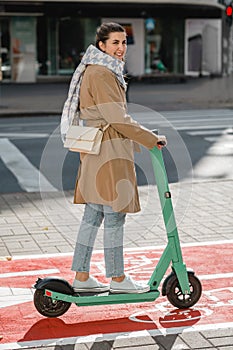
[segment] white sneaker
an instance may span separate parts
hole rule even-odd
[[[109,285],[104,284],[100,282],[95,278],[93,276],[89,276],[88,280],[83,282],[79,281],[80,280],[75,279],[73,283],[73,288],[75,292],[102,292],[109,291]]]
[[[146,284],[142,284],[138,282],[133,281],[130,277],[131,276],[125,276],[125,279],[121,282],[119,282],[111,281],[110,286],[110,292],[113,293],[145,293],[149,291],[150,290],[150,286]]]

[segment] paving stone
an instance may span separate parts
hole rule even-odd
[[[145,344],[147,344],[148,348],[151,344],[151,346],[155,346],[155,349],[157,349],[155,339],[154,341],[153,337],[147,336],[140,336],[136,337],[120,337],[114,340],[113,348],[115,349],[122,348],[126,349],[130,347],[132,348],[142,346]]]
[[[151,345],[143,344],[145,345],[135,346],[125,347],[125,346],[120,349],[125,350],[167,350],[160,347],[161,346],[154,344],[156,345]],[[114,347],[113,347],[112,349],[118,349]],[[99,349],[102,350],[102,348]]]
[[[225,329],[219,329],[217,332],[218,337],[224,337],[226,333],[226,331],[228,336],[232,336],[233,338],[233,328],[227,328]],[[215,329],[213,330],[203,331],[201,332],[204,337],[209,339],[217,337],[216,336],[216,331]]]
[[[212,342],[214,346],[227,346],[225,345],[230,346],[232,346],[233,342],[233,336],[222,336],[224,337],[219,337],[211,338],[211,342]]]
[[[192,349],[198,349],[198,350],[211,347],[214,345],[211,343],[206,339],[199,333],[195,333],[191,332],[189,333],[184,333],[180,335],[180,338]],[[212,339],[211,340],[212,342]]]
[[[164,349],[179,350],[188,350],[191,348],[179,337],[178,333],[173,335],[160,336],[154,337],[154,338],[157,344],[161,345]]]

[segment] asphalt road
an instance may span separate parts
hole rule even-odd
[[[216,178],[221,179],[233,177],[233,170],[229,159],[233,152],[233,135],[232,131],[233,119],[233,111],[229,109],[173,111],[154,112],[153,110],[133,104],[129,104],[129,113],[139,122],[149,129],[158,129],[160,134],[166,134],[168,141],[168,147],[163,151],[169,182],[200,180]],[[75,180],[79,163],[79,157],[77,153],[68,152],[63,148],[59,133],[59,116],[44,116],[38,117],[2,118],[0,130],[0,172],[1,184],[0,193],[45,191],[70,190],[74,188]],[[142,147],[142,153],[135,155],[135,161],[138,181],[139,185],[151,184],[155,183],[149,152]]]

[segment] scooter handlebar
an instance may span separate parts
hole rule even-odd
[[[166,141],[160,141],[156,143],[158,144],[157,145],[161,146],[165,146],[166,145]]]

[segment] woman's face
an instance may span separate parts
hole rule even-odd
[[[123,59],[126,53],[127,48],[126,33],[124,32],[111,32],[108,39],[104,42],[100,41],[99,44],[100,49],[107,54],[111,56],[120,60],[124,60]]]

